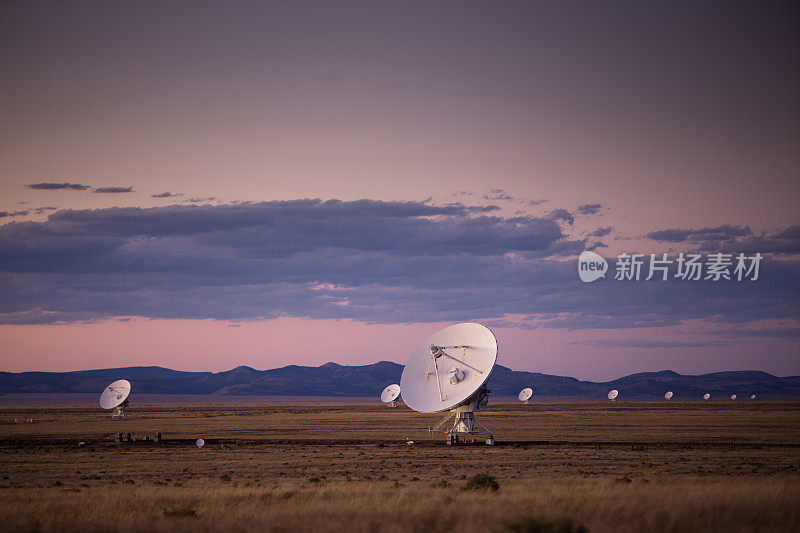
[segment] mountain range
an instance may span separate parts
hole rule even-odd
[[[0,394],[21,393],[99,393],[111,380],[130,379],[135,393],[289,396],[376,397],[387,384],[399,383],[403,365],[387,361],[372,364],[359,366],[345,366],[330,362],[317,367],[292,365],[263,371],[244,366],[221,372],[185,372],[156,366],[118,368],[65,372],[0,372]],[[756,394],[759,399],[800,399],[800,376],[778,377],[759,371],[739,371],[719,372],[701,375],[683,375],[669,370],[633,374],[608,382],[581,381],[575,378],[512,370],[497,364],[489,378],[489,387],[494,397],[515,397],[523,387],[533,387],[535,397],[562,397],[594,399],[604,398],[609,389],[619,389],[621,399],[660,399],[667,390],[673,391],[676,399],[697,399],[707,392],[715,399],[727,398],[734,393],[743,398]]]

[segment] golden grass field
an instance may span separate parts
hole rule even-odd
[[[497,445],[445,446],[443,434],[426,431],[442,417],[376,405],[151,406],[130,408],[126,420],[114,420],[96,408],[0,408],[0,529],[11,531],[397,531],[512,531],[573,532],[800,531],[800,403],[749,402],[628,402],[493,404],[477,417],[494,432]],[[462,491],[469,478],[481,472],[495,477],[498,491]],[[141,440],[134,443],[114,443],[113,434],[128,431]],[[159,444],[140,441],[161,431],[165,441]],[[203,450],[193,445],[199,436],[207,441]]]

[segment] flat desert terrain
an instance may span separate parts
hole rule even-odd
[[[0,531],[340,531],[569,532],[800,531],[800,403],[745,401],[731,402],[673,402],[493,403],[476,417],[494,433],[497,445],[471,444],[446,446],[443,433],[427,431],[443,417],[371,404],[330,404],[131,406],[125,420],[115,420],[97,407],[0,407]],[[118,433],[131,433],[136,442],[114,442]],[[202,450],[194,446],[196,438],[206,439]],[[164,439],[159,443],[151,441],[159,431]]]

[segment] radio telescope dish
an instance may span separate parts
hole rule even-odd
[[[756,397],[756,395],[754,394],[750,396],[750,399],[755,399]]]
[[[703,396],[704,401],[705,400],[709,400],[711,396],[709,393],[705,393]]]
[[[607,394],[608,399],[613,401],[614,400],[618,397],[619,393],[619,391],[615,389],[610,391],[609,390],[608,396]]]
[[[493,444],[492,434],[475,419],[473,413],[488,402],[486,383],[496,362],[497,352],[497,341],[491,330],[478,323],[460,323],[443,329],[431,336],[413,352],[402,373],[400,385],[405,403],[415,411],[429,413],[447,411],[451,413],[433,429],[439,429],[453,414],[456,422],[448,432],[448,443],[457,443],[459,435],[482,433],[488,434],[487,444]]]
[[[672,391],[669,391],[665,393],[664,397],[666,400],[670,400],[673,396],[674,395]]]
[[[205,443],[204,439],[200,438],[201,439],[197,439],[195,444],[198,448],[202,448],[203,447]]]
[[[381,394],[381,401],[384,403],[390,404],[391,407],[395,407],[397,398],[400,396],[401,390],[400,386],[396,384],[391,384],[384,389]]]
[[[100,406],[104,409],[115,409],[111,417],[125,417],[124,409],[129,405],[128,398],[131,391],[131,385],[129,381],[122,379],[113,382],[105,388],[100,397]]]
[[[533,391],[530,387],[522,389],[518,395],[518,399],[523,402],[527,404],[529,403],[529,401],[533,394]]]
[[[732,394],[730,397],[731,400],[736,400],[737,396],[736,394]]]

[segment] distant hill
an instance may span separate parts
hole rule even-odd
[[[330,362],[318,367],[292,366],[260,371],[243,365],[223,372],[185,372],[159,367],[132,367],[69,372],[26,372],[18,373],[0,372],[0,394],[19,393],[99,393],[111,380],[124,379],[132,380],[134,393],[305,396],[353,396],[376,397],[387,384],[398,383],[404,366],[392,362],[382,361],[374,364],[359,366],[345,366]],[[610,388],[620,389],[620,399],[660,399],[667,390],[673,391],[676,399],[696,399],[708,392],[717,400],[735,393],[741,397],[757,394],[759,399],[800,399],[800,376],[778,377],[760,371],[742,371],[722,372],[700,375],[683,375],[670,371],[632,374],[609,382],[582,381],[575,378],[512,370],[499,364],[493,371],[488,384],[494,397],[515,397],[523,387],[533,387],[535,397],[571,397],[604,398]]]

